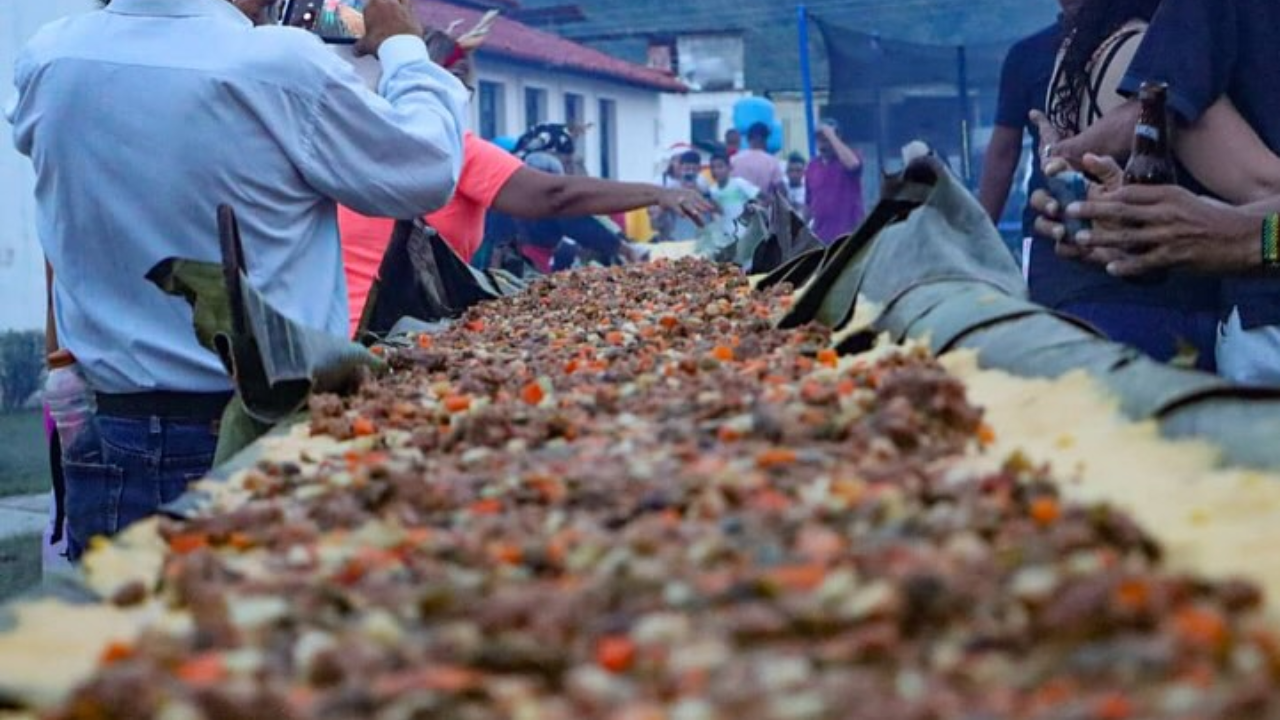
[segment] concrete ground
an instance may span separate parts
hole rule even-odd
[[[0,603],[37,586],[46,575],[74,572],[61,554],[61,548],[47,543],[51,499],[49,493],[0,498]]]

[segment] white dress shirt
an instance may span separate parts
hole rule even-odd
[[[231,384],[217,357],[197,344],[188,303],[165,295],[144,278],[153,265],[172,257],[218,262],[216,207],[226,202],[238,211],[251,283],[278,309],[302,324],[345,336],[348,322],[335,202],[369,215],[408,218],[436,210],[450,199],[460,172],[468,92],[454,77],[431,62],[419,37],[394,37],[380,47],[382,75],[377,94],[311,33],[286,27],[255,27],[226,0],[115,0],[108,9],[67,18],[44,28],[21,53],[16,66],[17,98],[8,112],[18,150],[32,159],[37,177],[38,232],[55,274],[54,293],[59,340],[76,356],[94,387],[101,392],[126,393],[157,390],[199,392],[227,390]]]

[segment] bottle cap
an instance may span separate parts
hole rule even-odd
[[[50,369],[61,369],[72,366],[76,363],[76,359],[72,353],[65,349],[60,349],[47,356],[47,363]]]

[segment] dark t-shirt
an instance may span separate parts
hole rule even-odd
[[[1215,278],[1173,273],[1162,279],[1147,279],[1136,281],[1114,278],[1101,266],[1059,258],[1055,253],[1053,243],[1046,239],[1040,239],[1032,245],[1028,271],[1032,299],[1036,302],[1055,309],[1071,309],[1076,303],[1099,303],[1109,305],[1166,308],[1176,312],[1212,315],[1218,313],[1221,283]],[[1139,54],[1148,48],[1145,41]],[[1202,339],[1206,343],[1212,339]]]
[[[1039,145],[1038,128],[1028,120],[1031,110],[1043,110],[1049,85],[1062,39],[1062,29],[1059,22],[1035,34],[1020,41],[1011,47],[1002,68],[1000,90],[995,120],[996,126],[1025,129],[1031,135],[1033,152]],[[1045,179],[1037,161],[1033,165],[1028,194],[1045,187]],[[1023,237],[1031,237],[1036,213],[1028,205],[1023,212]]]
[[[1184,122],[1196,122],[1223,94],[1229,98],[1271,151],[1280,154],[1280,43],[1276,39],[1280,29],[1280,0],[1165,0],[1155,18],[1122,86],[1122,90],[1134,94],[1144,80],[1169,83],[1171,106]],[[1280,279],[1230,279],[1223,282],[1223,301],[1225,313],[1238,305],[1245,328],[1280,324]]]

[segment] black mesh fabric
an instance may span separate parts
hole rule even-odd
[[[887,39],[817,17],[813,19],[823,38],[830,69],[830,99],[826,114],[840,122],[846,141],[874,149],[876,162],[889,170],[898,167],[901,147],[914,140],[924,140],[962,175],[976,169],[972,138],[965,143],[966,124],[970,135],[977,127],[992,125],[1004,57],[1014,41],[957,46],[927,45]],[[962,99],[961,87],[967,87],[967,99]],[[968,149],[970,164],[966,165],[964,154]]]

